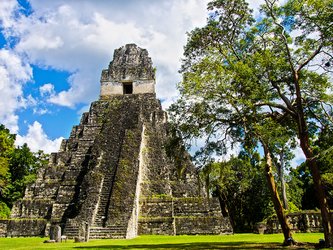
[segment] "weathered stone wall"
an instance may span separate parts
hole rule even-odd
[[[140,215],[142,218],[146,218],[165,217],[172,217],[174,212],[173,202],[173,198],[170,196],[164,196],[166,197],[160,196],[162,197],[153,197],[141,198],[140,201],[141,210]]]
[[[182,235],[187,234],[185,235],[207,234],[232,234],[233,230],[230,223],[229,218],[223,218],[222,216],[206,217],[191,217],[186,216],[186,217],[175,217],[176,233],[178,235]]]
[[[122,81],[113,81],[111,82],[101,82],[101,88],[100,95],[101,99],[108,99],[110,96],[115,95],[124,95],[124,84],[128,83],[130,82]],[[135,81],[129,81],[131,82],[133,87],[132,94],[134,94],[155,93],[155,80],[143,80],[137,81],[133,80]]]
[[[175,218],[171,217],[144,217],[139,219],[138,235],[143,235],[148,234],[157,235],[176,235],[175,227],[175,223],[174,222]]]
[[[218,201],[214,199],[208,199],[204,197],[189,197],[177,198],[165,196],[160,197],[157,197],[141,199],[141,211],[139,223],[139,234],[170,234],[171,231],[174,235],[189,234],[228,234],[233,232],[229,219],[230,218],[222,218]]]
[[[7,228],[8,220],[0,220],[0,237],[6,237],[7,235]]]
[[[132,213],[136,189],[137,178],[138,174],[139,161],[139,150],[141,139],[141,129],[136,129],[126,130],[125,136],[118,164],[118,169],[116,178],[112,192],[110,201],[111,205],[108,212],[107,225],[119,225],[127,227],[128,222]]]
[[[174,215],[177,216],[215,216],[219,217],[221,216],[219,204],[218,200],[216,198],[212,198],[208,199],[205,197],[183,197],[185,198],[180,198],[174,199]]]
[[[287,215],[287,219],[290,226],[293,232],[323,232],[321,215],[320,212],[315,212],[303,211],[305,212],[301,212],[291,213]],[[268,220],[265,226],[264,234],[265,233],[279,233],[283,232],[277,218],[274,216]]]
[[[82,176],[82,169],[84,169],[86,157],[89,153],[90,148],[100,128],[99,122],[102,114],[95,113],[94,104],[92,106],[91,112],[83,114],[80,126],[74,126],[69,139],[63,141],[59,152],[51,154],[50,160],[48,166],[39,170],[37,175],[37,179],[35,183],[27,187],[23,200],[17,201],[14,205],[12,211],[11,218],[20,220],[11,223],[8,228],[9,235],[22,236],[28,235],[27,228],[31,226],[31,235],[36,235],[36,233],[44,234],[40,229],[43,219],[46,219],[53,223],[60,223],[63,221],[64,213],[68,208],[70,203],[76,198],[74,197],[76,190],[80,189],[80,179]]]
[[[152,113],[145,125],[145,132],[146,142],[144,151],[145,159],[145,163],[147,167],[142,179],[140,205],[139,234],[191,234],[202,233],[209,234],[232,233],[232,229],[228,218],[223,218],[221,212],[218,200],[208,198],[200,184],[196,171],[190,160],[189,155],[184,155],[183,169],[180,171],[175,165],[173,159],[167,156],[165,148],[170,137],[168,133],[168,125],[166,113],[159,109]],[[189,221],[189,223],[182,227],[183,221]]]
[[[80,125],[74,126],[69,139],[63,142],[59,153],[52,155],[49,166],[41,171],[35,184],[28,188],[24,199],[16,203],[13,212],[13,218],[27,218],[20,229],[24,229],[28,226],[38,227],[37,233],[44,234],[33,218],[47,219],[53,224],[57,223],[62,225],[66,235],[80,235],[84,225],[89,225],[97,234],[102,232],[92,228],[98,226],[109,227],[111,232],[104,232],[112,238],[112,232],[118,231],[117,238],[128,231],[129,223],[134,211],[138,216],[130,227],[136,228],[130,235],[136,235],[135,230],[140,233],[155,233],[172,234],[185,233],[185,229],[176,223],[183,223],[186,217],[194,223],[200,225],[198,232],[209,228],[208,221],[202,218],[206,216],[215,217],[216,221],[221,222],[221,212],[215,200],[208,202],[201,189],[193,167],[189,161],[181,176],[177,176],[177,170],[165,153],[164,146],[168,138],[166,113],[162,111],[161,106],[154,94],[145,94],[141,95],[115,96],[107,100],[101,100],[93,103],[89,113],[83,114]],[[26,233],[15,227],[11,227],[12,235],[26,235]],[[144,162],[139,187],[138,182],[140,160]],[[195,232],[194,227],[188,227],[187,233]],[[213,225],[210,231],[215,233],[219,231]],[[143,136],[146,142],[141,148]],[[220,225],[220,231],[223,232],[223,225]],[[109,189],[103,187],[110,184]],[[139,196],[136,190],[140,188]],[[145,129],[143,133],[143,124]]]
[[[124,95],[124,84],[132,84],[133,91],[132,94],[155,93],[155,73],[152,65],[152,61],[148,54],[147,50],[141,48],[132,43],[115,50],[113,59],[110,63],[109,68],[102,71],[101,78],[101,89],[100,94],[101,100],[113,95]]]
[[[151,79],[155,79],[155,75],[154,70],[152,66],[152,60],[148,55],[148,51],[145,49],[143,49],[134,44],[127,44],[114,51],[113,59],[110,63],[109,67],[108,72],[102,71],[102,79],[109,78],[109,79],[124,80]]]
[[[10,219],[12,220],[8,220],[7,231],[7,237],[29,236],[39,236],[44,235],[46,226],[47,224],[47,220],[43,219]]]
[[[42,200],[36,199],[23,199],[25,200],[17,201],[15,205],[12,210],[12,214],[11,218],[29,218],[33,219],[34,218],[43,218],[47,219],[50,218],[50,213],[52,206],[52,201],[49,199]]]

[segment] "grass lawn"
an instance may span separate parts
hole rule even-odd
[[[73,243],[73,240],[69,240],[65,243],[42,243],[46,238],[33,237],[25,238],[0,238],[0,250],[15,249],[22,249],[26,250],[31,249],[35,250],[44,249],[75,249],[79,250],[108,249],[165,249],[169,250],[174,249],[198,249],[202,250],[207,249],[283,249],[282,243],[283,239],[283,235],[281,234],[260,235],[256,234],[233,234],[235,235],[212,236],[164,236],[148,235],[140,236],[134,239],[128,240],[90,240],[89,242],[81,243]],[[319,239],[323,238],[323,234],[319,233],[300,233],[298,234],[294,234],[294,239],[299,242],[307,243],[297,247],[293,246],[291,249],[314,249],[314,243],[318,243]]]

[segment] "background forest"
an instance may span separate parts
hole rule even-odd
[[[48,156],[41,151],[33,153],[25,143],[23,146],[15,146],[15,134],[11,134],[9,130],[4,125],[0,125],[0,219],[7,219],[10,215],[10,210],[15,201],[23,197],[26,186],[33,183],[36,178],[37,170],[48,163]]]

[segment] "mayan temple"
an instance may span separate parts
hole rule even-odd
[[[39,171],[36,182],[27,188],[23,199],[15,203],[10,220],[7,225],[7,236],[27,236],[48,235],[54,226],[61,228],[61,233],[69,238],[82,237],[86,239],[111,238],[131,238],[144,234],[162,234],[171,235],[194,234],[220,234],[233,233],[228,217],[223,217],[218,200],[214,198],[208,198],[199,180],[197,172],[191,162],[188,154],[183,152],[181,156],[182,167],[167,151],[169,142],[172,138],[167,121],[167,116],[155,94],[155,71],[147,51],[133,44],[128,44],[116,50],[107,70],[102,69],[100,99],[92,103],[89,111],[83,114],[79,125],[73,127],[70,137],[62,142],[59,152],[51,154],[49,164]]]

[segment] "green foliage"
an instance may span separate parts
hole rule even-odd
[[[289,213],[299,212],[300,210],[293,202],[289,201],[288,204],[289,209],[288,210]]]
[[[14,182],[18,180],[23,180],[25,176],[29,175],[30,174],[36,174],[36,172],[38,165],[35,164],[37,159],[36,159],[35,155],[31,152],[27,144],[24,144],[23,146],[15,148],[12,154],[11,153],[10,164],[11,181]]]
[[[320,168],[322,175],[322,179],[323,185],[327,195],[329,205],[332,210],[333,206],[333,146],[332,148],[333,142],[333,127],[331,126],[327,126],[326,128],[322,130],[318,137],[318,138],[315,143],[316,149],[318,156],[318,160]]]
[[[9,164],[9,182],[4,190],[4,199],[11,208],[13,202],[23,197],[26,186],[34,182],[36,177],[37,170],[41,167],[46,164],[47,160],[47,156],[42,152],[35,153],[31,152],[26,143],[22,146],[16,147],[13,151],[10,157]]]
[[[176,167],[179,180],[180,179],[181,179],[186,168],[187,164],[189,160],[189,156],[186,150],[186,148],[180,135],[179,132],[174,125],[170,124],[169,128],[168,129],[168,138],[164,146],[167,155],[173,162]]]
[[[2,191],[5,186],[6,186],[8,181],[9,167],[9,162],[10,156],[12,153],[14,149],[15,135],[11,134],[9,130],[4,127],[4,125],[0,125],[0,195],[1,195],[3,191]]]
[[[10,215],[10,209],[7,205],[7,204],[1,201],[0,202],[0,219],[8,219]]]
[[[303,130],[309,132],[303,139],[307,136],[314,138],[318,131],[318,125],[332,124],[329,111],[333,102],[332,96],[328,90],[333,87],[328,75],[332,67],[326,60],[332,60],[332,44],[331,35],[332,29],[329,25],[332,9],[332,1],[324,1],[320,4],[305,0],[291,1],[283,6],[277,6],[274,1],[268,1],[262,7],[262,19],[255,21],[252,17],[246,1],[220,1],[216,0],[209,3],[208,8],[210,12],[206,27],[193,29],[189,34],[184,53],[185,57],[182,65],[183,81],[178,85],[182,97],[170,109],[172,118],[178,123],[185,139],[200,137],[207,138],[205,148],[201,153],[225,153],[225,139],[244,142],[245,138],[258,138],[258,123],[260,136],[278,127],[282,135],[287,130],[286,136],[293,138]],[[324,72],[313,71],[312,62]],[[277,137],[273,135],[273,141],[277,144]],[[227,133],[226,138],[219,135]],[[313,37],[319,37],[315,41]]]
[[[41,151],[35,153],[31,152],[26,143],[20,147],[14,147],[15,139],[15,135],[11,134],[9,130],[2,125],[0,125],[0,203],[1,201],[0,212],[1,216],[8,217],[8,212],[15,201],[23,197],[26,186],[34,182],[36,178],[37,170],[48,162],[48,156]]]
[[[297,169],[292,169],[291,167],[288,177],[287,184],[288,188],[287,191],[289,200],[289,204],[291,203],[299,209],[303,209],[303,199],[305,192],[303,179],[299,178],[297,178],[301,176]],[[307,180],[312,182],[311,177],[309,174]]]
[[[295,169],[290,169],[290,181],[288,181],[290,197],[291,201],[297,206],[302,209],[307,210],[311,210],[316,208],[319,206],[316,198],[316,194],[313,183],[312,177],[310,172],[306,166],[306,163],[303,163]]]
[[[222,206],[225,206],[228,214],[231,218],[235,232],[241,232],[252,231],[257,222],[259,222],[272,215],[273,211],[272,205],[269,200],[270,194],[265,179],[262,174],[262,169],[260,162],[259,155],[255,154],[250,158],[244,154],[244,151],[239,158],[233,157],[228,162],[220,162],[210,163],[201,170],[201,175],[210,191],[219,197],[222,202]]]
[[[290,169],[290,179],[288,183],[289,187],[290,197],[292,197],[294,203],[300,208],[307,210],[316,209],[320,207],[316,198],[316,192],[310,171],[309,171],[305,162],[295,169]],[[318,155],[318,161],[322,175],[322,183],[324,187],[327,197],[330,208],[333,208],[333,153],[332,146],[333,142],[332,131],[330,130],[322,130],[317,139],[314,143],[315,147],[316,154]]]

